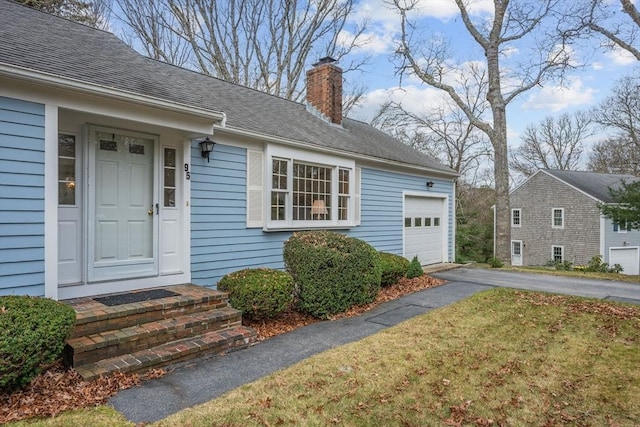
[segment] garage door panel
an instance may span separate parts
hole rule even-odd
[[[440,198],[406,196],[405,201],[404,232],[404,239],[405,245],[404,252],[406,257],[410,259],[417,255],[422,265],[438,263],[443,261],[443,247],[444,243],[443,234],[443,223],[442,218],[444,206],[444,200]]]
[[[640,274],[640,248],[636,247],[626,247],[624,248],[610,248],[609,259],[609,264],[611,265],[620,264],[623,268],[622,274],[632,275],[636,275]]]

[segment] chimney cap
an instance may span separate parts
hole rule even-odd
[[[322,58],[316,63],[312,65],[314,66],[312,67],[316,67],[320,65],[329,64],[337,62],[335,59],[329,56],[327,56]]]

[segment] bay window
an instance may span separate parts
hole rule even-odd
[[[360,195],[355,183],[355,162],[327,155],[315,154],[289,149],[282,149],[271,147],[268,151],[267,161],[270,187],[268,188],[269,196],[269,205],[266,229],[293,228],[324,228],[356,225],[356,212],[357,204],[355,199]]]

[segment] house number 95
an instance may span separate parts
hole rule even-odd
[[[184,163],[185,176],[186,180],[190,180],[190,177],[189,164]]]

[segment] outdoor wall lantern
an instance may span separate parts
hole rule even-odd
[[[207,136],[205,140],[199,142],[201,149],[201,155],[203,158],[207,158],[207,161],[210,162],[210,154],[213,150],[215,143],[208,138]]]
[[[433,181],[429,181],[426,183],[426,187],[428,188],[432,188],[434,186],[434,182]]]

